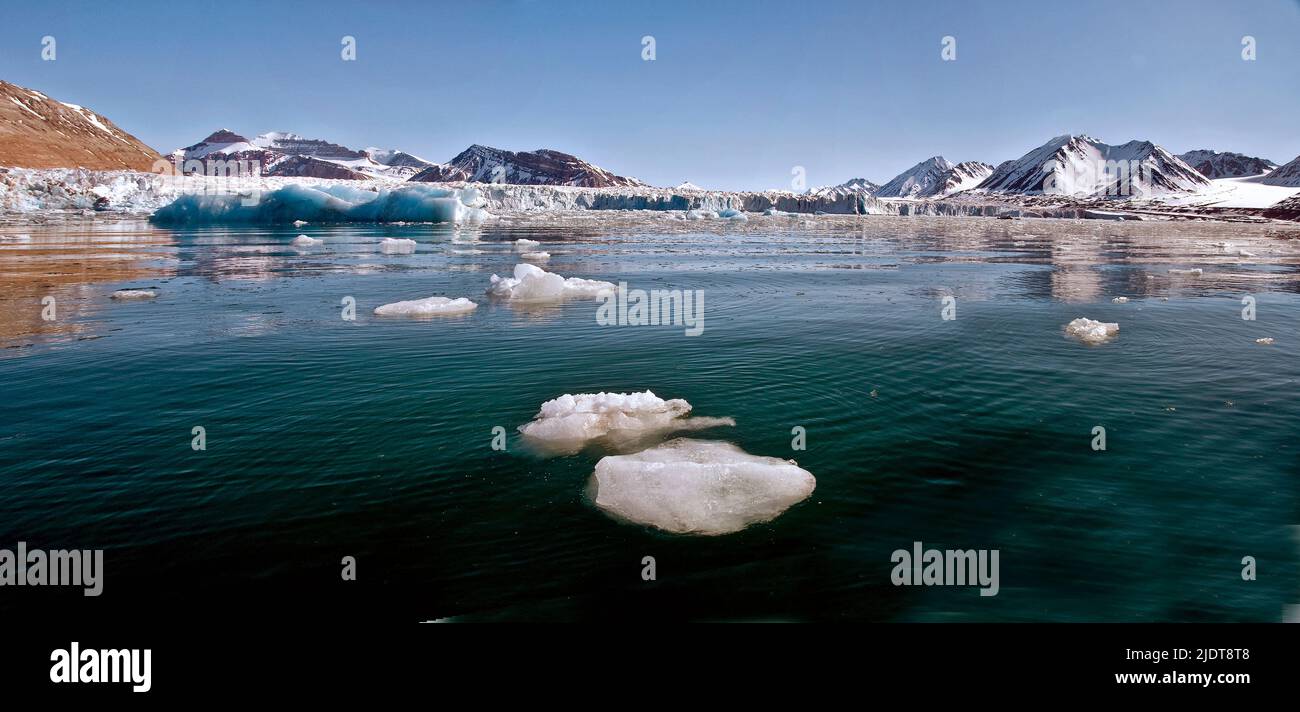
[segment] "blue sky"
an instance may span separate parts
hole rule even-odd
[[[443,162],[473,142],[521,151],[545,146],[571,152],[616,172],[665,186],[688,180],[709,188],[789,187],[792,166],[805,167],[808,185],[832,184],[860,175],[881,182],[930,155],[998,163],[1064,133],[1087,133],[1111,144],[1144,137],[1174,150],[1216,148],[1287,161],[1300,154],[1300,1],[1292,0],[886,2],[671,0],[564,2],[501,0],[406,2],[25,2],[0,0],[0,78],[94,109],[162,152],[196,142],[219,127],[247,134],[280,129],[358,147],[394,147]],[[357,39],[357,62],[340,60],[341,37]],[[1241,60],[1241,39],[1248,34],[1257,40],[1257,61]],[[41,37],[57,39],[57,61],[41,61]],[[940,60],[944,35],[957,38],[957,61]],[[642,61],[641,37],[655,36],[656,61]]]

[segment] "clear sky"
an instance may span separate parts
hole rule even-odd
[[[789,188],[793,166],[805,167],[809,187],[861,176],[881,182],[930,155],[997,164],[1063,133],[1086,133],[1109,143],[1148,138],[1176,152],[1214,147],[1287,162],[1300,154],[1300,3],[1296,0],[890,0],[772,2],[719,0],[563,1],[526,0],[245,2],[0,0],[0,78],[94,109],[161,152],[191,144],[223,126],[247,135],[279,129],[349,145],[398,148],[442,162],[475,142],[518,151],[546,147],[574,153],[608,169],[665,186],[687,180],[711,188]],[[344,35],[356,37],[357,61],[340,58]],[[1257,61],[1242,61],[1242,36],[1255,37]],[[41,39],[56,38],[57,60],[41,61]],[[956,61],[940,59],[944,36],[956,37]],[[656,60],[642,60],[642,36],[654,36]]]

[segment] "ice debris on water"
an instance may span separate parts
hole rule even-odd
[[[1275,341],[1273,337],[1264,337],[1264,338],[1255,339],[1255,343],[1263,345],[1272,345]]]
[[[477,308],[477,304],[466,298],[458,298],[454,299],[438,296],[415,300],[401,301],[380,306],[374,309],[374,314],[382,316],[430,316],[463,314],[472,311]]]
[[[139,299],[151,299],[157,297],[157,291],[150,289],[125,289],[116,291],[111,294],[112,299],[130,300]]]
[[[530,251],[540,246],[540,242],[525,238],[521,238],[514,241],[514,248],[519,251]]]
[[[1067,334],[1087,343],[1102,343],[1117,335],[1119,328],[1118,323],[1106,323],[1086,318],[1076,318],[1066,325],[1065,330]]]
[[[312,238],[304,234],[305,235],[300,235],[293,239],[291,245],[298,247],[309,247],[323,244],[323,240]]]
[[[1203,268],[1184,269],[1172,268],[1167,271],[1172,275],[1193,276],[1201,276],[1203,273]]]
[[[384,238],[379,244],[381,252],[389,254],[409,254],[414,252],[417,245],[416,241],[411,239],[393,238]]]
[[[384,222],[444,222],[481,221],[491,216],[482,208],[486,201],[476,188],[443,188],[426,185],[404,185],[374,189],[345,185],[316,185],[292,184],[262,194],[255,199],[235,193],[218,195],[185,194],[155,212],[150,220],[160,224],[214,223],[277,223]]]
[[[1113,303],[1121,304],[1129,302],[1129,298],[1124,296],[1119,296],[1112,299]]]
[[[648,390],[643,392],[625,393],[566,394],[543,403],[532,421],[519,427],[522,434],[553,450],[573,452],[596,440],[609,439],[616,441],[635,440],[649,435],[722,426],[735,426],[732,418],[704,417],[688,417],[693,407],[683,399],[663,400]]]
[[[615,292],[616,288],[612,283],[571,277],[566,279],[560,275],[546,271],[534,265],[521,263],[515,265],[512,277],[502,278],[495,274],[491,275],[487,293],[492,296],[517,301],[557,301],[570,298],[594,298]]]
[[[593,475],[596,506],[617,518],[678,534],[719,535],[737,532],[753,524],[771,521],[795,504],[809,497],[817,485],[814,476],[791,460],[753,455],[728,442],[680,438],[634,454],[603,457],[597,464]]]
[[[523,252],[520,256],[522,259],[536,261],[542,261],[549,260],[551,256],[550,252],[542,251],[538,251],[534,252]]]

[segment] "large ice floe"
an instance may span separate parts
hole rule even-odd
[[[195,194],[183,195],[154,213],[150,220],[160,224],[217,223],[290,223],[308,221],[312,223],[365,222],[457,222],[482,220],[490,216],[483,208],[484,200],[476,188],[449,188],[415,184],[404,184],[397,187],[369,188],[338,184],[334,185],[293,184],[258,195],[221,194],[213,195]]]
[[[374,314],[382,316],[400,316],[423,317],[464,314],[472,311],[477,308],[477,304],[466,298],[451,299],[446,297],[435,296],[422,299],[397,302],[383,305],[374,309]]]
[[[793,505],[807,498],[817,486],[814,476],[790,460],[752,455],[728,442],[679,438],[634,454],[603,457],[597,464],[592,478],[595,505],[615,517],[676,534],[719,535],[737,532],[753,524],[771,521]]]
[[[491,275],[487,293],[494,297],[524,302],[536,302],[557,301],[573,298],[594,298],[614,292],[617,288],[612,283],[573,277],[565,278],[558,274],[546,271],[534,265],[521,263],[515,265],[512,277],[500,277],[495,274]]]
[[[735,425],[734,419],[723,417],[688,417],[693,407],[683,399],[664,400],[649,390],[637,393],[566,394],[543,403],[532,421],[519,427],[519,431],[535,446],[545,451],[557,453],[577,452],[590,443],[601,441],[605,444],[618,447],[674,432]]]
[[[1087,343],[1094,344],[1105,342],[1118,334],[1119,328],[1119,323],[1106,323],[1086,318],[1076,318],[1067,324],[1065,328],[1066,334]]]

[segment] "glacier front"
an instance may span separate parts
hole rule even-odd
[[[362,222],[476,222],[491,216],[483,209],[484,199],[476,188],[448,188],[426,185],[404,184],[397,187],[367,188],[348,185],[291,184],[260,195],[221,194],[217,195],[193,194],[183,195],[154,213],[150,220],[163,225],[225,223],[245,223],[290,224],[300,220],[315,223]]]

